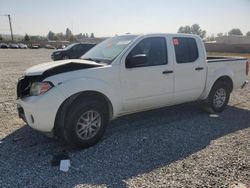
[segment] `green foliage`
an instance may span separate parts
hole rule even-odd
[[[217,37],[222,37],[223,35],[223,33],[219,33],[218,32]]]
[[[4,40],[3,39],[2,35],[0,35],[0,41]]]
[[[95,38],[94,33],[91,33],[90,38]]]
[[[55,39],[56,40],[60,40],[58,41],[64,40],[64,36],[62,32],[58,33],[56,33],[55,36],[54,40]]]
[[[246,34],[246,36],[250,36],[250,32],[249,30]]]
[[[73,39],[72,38],[73,35],[70,29],[68,28],[66,28],[66,31],[65,36],[67,40]]]
[[[30,40],[30,38],[28,34],[25,34],[24,39],[25,42],[29,42]]]
[[[193,34],[199,35],[202,39],[203,38],[206,36],[206,31],[201,29],[199,25],[198,24],[194,24],[191,26],[186,25],[188,26],[181,26],[178,31],[178,33],[182,33]]]
[[[233,35],[237,35],[242,36],[243,34],[240,29],[236,28],[234,28],[228,32],[228,36],[229,34],[230,36]]]
[[[75,36],[73,35],[71,35],[69,39],[70,42],[71,40],[71,42],[76,40]]]
[[[30,36],[30,40],[33,41],[43,41],[48,40],[44,37],[40,36]]]
[[[212,33],[212,35],[207,37],[206,40],[209,41],[215,41],[216,39],[214,35]]]
[[[55,33],[51,31],[49,31],[48,35],[47,33],[47,38],[50,40],[55,40]]]

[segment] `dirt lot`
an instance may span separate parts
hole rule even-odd
[[[191,103],[127,116],[112,122],[108,128],[102,141],[94,147],[80,151],[75,151],[65,146],[60,142],[50,139],[31,129],[18,119],[15,107],[15,87],[17,78],[21,76],[26,68],[36,64],[50,60],[51,50],[41,49],[39,50],[0,50],[0,172],[0,187],[122,187],[226,187],[234,181],[250,184],[250,85],[244,90],[238,90],[233,93],[230,102],[230,106],[216,118],[211,117],[200,110],[198,103]],[[71,158],[71,168],[67,173],[61,172],[58,166],[51,166],[51,160],[53,156],[62,152],[67,152]]]

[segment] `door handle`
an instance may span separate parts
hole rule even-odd
[[[205,68],[203,67],[196,67],[195,70],[200,71],[198,70],[203,70]]]
[[[161,73],[163,74],[168,74],[173,73],[173,70],[166,70]]]

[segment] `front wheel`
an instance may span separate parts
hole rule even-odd
[[[212,88],[208,97],[206,101],[203,106],[206,111],[210,113],[214,113],[221,112],[224,110],[227,105],[229,101],[230,96],[230,92],[229,88],[227,84],[223,82],[217,82]]]
[[[64,130],[64,137],[67,142],[72,145],[78,147],[82,148],[86,148],[91,146],[95,144],[100,140],[104,133],[108,119],[106,113],[106,111],[102,103],[98,101],[92,100],[79,100],[71,106],[66,119],[66,124]]]

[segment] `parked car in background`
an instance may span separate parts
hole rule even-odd
[[[0,43],[0,48],[7,49],[9,46],[5,43]]]
[[[18,43],[19,48],[22,49],[27,49],[28,47],[26,44]]]
[[[49,44],[48,44],[44,46],[46,47],[44,48],[49,49],[57,49],[55,47]]]
[[[9,43],[9,48],[14,49],[18,49],[20,47],[16,44],[12,43],[10,45]]]
[[[63,49],[67,47],[63,44],[61,44],[56,47],[58,49]]]
[[[38,44],[30,44],[29,47],[31,49],[39,49],[40,47],[40,45]]]
[[[55,60],[70,59],[77,59],[79,58],[95,45],[96,44],[89,44],[76,43],[72,44],[63,49],[57,50],[52,53],[51,57],[55,62]]]
[[[246,80],[249,70],[249,64],[246,58],[236,57],[207,57],[203,41],[199,36],[183,34],[150,34],[148,35],[131,35],[119,36],[107,39],[90,50],[79,59],[67,60],[37,65],[27,70],[24,77],[19,80],[17,87],[17,100],[19,116],[30,126],[35,129],[47,133],[52,133],[62,138],[67,142],[78,147],[88,147],[98,142],[103,134],[109,121],[121,116],[137,112],[199,100],[202,102],[204,109],[210,113],[218,113],[224,110],[228,103],[232,90],[239,88],[244,88],[247,84]]]

